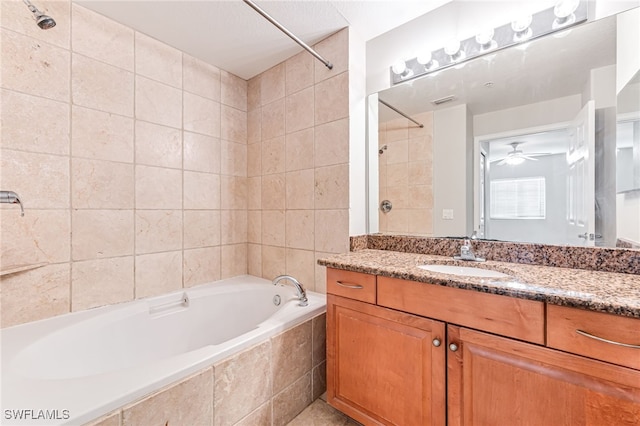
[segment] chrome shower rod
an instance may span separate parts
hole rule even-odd
[[[418,122],[409,116],[386,102],[380,99],[378,99],[379,102],[392,110],[406,118],[417,125],[421,128],[425,127],[424,126],[424,125]]]
[[[297,43],[311,54],[325,65],[328,69],[332,69],[333,65],[329,61],[324,58],[313,49],[283,26],[266,12],[258,6],[251,0],[242,0],[271,23],[279,29]]]

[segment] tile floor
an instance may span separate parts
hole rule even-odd
[[[308,407],[288,424],[287,426],[358,426],[359,424],[327,404],[326,402],[321,399],[317,399]]]

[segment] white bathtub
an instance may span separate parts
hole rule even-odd
[[[81,424],[103,415],[177,380],[181,379],[325,311],[325,295],[308,292],[309,306],[299,307],[295,290],[292,286],[273,286],[269,281],[251,276],[243,276],[212,283],[162,296],[70,314],[0,330],[2,361],[1,424]],[[273,300],[277,295],[282,299],[278,307]],[[37,417],[54,417],[48,421]]]

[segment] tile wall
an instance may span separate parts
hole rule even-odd
[[[2,276],[2,327],[65,313],[162,293],[247,272],[247,82],[78,5],[63,1],[41,1],[38,6],[57,20],[57,27],[47,31],[39,30],[22,1],[2,1],[1,29],[2,59],[1,160],[0,187],[17,192],[25,203],[26,215],[21,218],[17,206],[1,205],[1,270],[20,265],[44,265],[33,270]]]
[[[296,277],[308,288],[325,292],[325,268],[316,265],[316,259],[327,254],[349,251],[349,29],[344,29],[314,46],[317,51],[335,65],[331,71],[305,51],[251,79],[248,83],[248,150],[247,154],[248,174],[248,269],[250,274],[272,279],[283,271]]]
[[[433,113],[427,112],[411,117],[425,126],[421,128],[405,118],[399,118],[379,124],[379,147],[383,150],[379,157],[379,200],[389,200],[392,204],[392,210],[386,214],[379,210],[379,231],[385,233],[409,233],[413,235],[433,235],[433,215],[433,147],[432,143],[433,131]]]

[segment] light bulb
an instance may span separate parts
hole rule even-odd
[[[521,42],[527,40],[531,37],[533,33],[530,27],[532,20],[532,15],[526,15],[515,20],[511,22],[511,27],[514,32],[513,40],[516,42]]]
[[[492,43],[494,34],[494,29],[490,28],[492,29],[486,29],[478,33],[475,37],[476,42],[480,45],[484,47],[489,45]]]
[[[430,51],[426,51],[428,52],[422,52],[416,56],[416,61],[422,65],[426,65],[429,64],[432,60],[432,55]]]
[[[392,65],[392,70],[395,74],[400,75],[402,75],[406,70],[406,64],[404,60],[400,60],[398,61]]]
[[[517,156],[512,156],[505,159],[505,163],[509,165],[518,165],[524,163],[525,159],[523,157]]]
[[[460,50],[460,41],[456,39],[451,39],[453,40],[448,41],[445,46],[444,49],[445,53],[450,56],[456,56]]]
[[[565,19],[571,16],[575,12],[579,5],[580,0],[559,0],[556,4],[554,8],[554,13],[556,17],[561,19]]]

